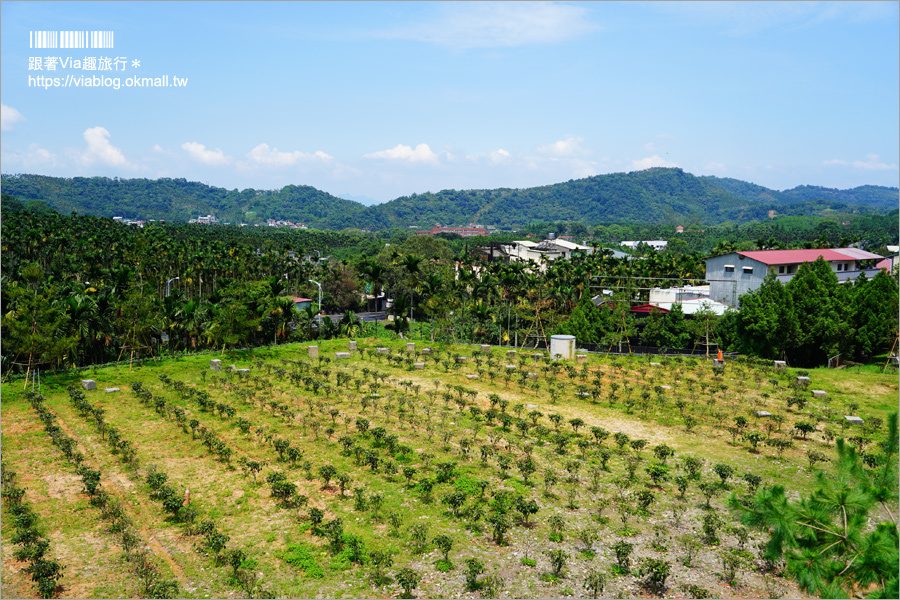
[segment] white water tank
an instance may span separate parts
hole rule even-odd
[[[574,360],[575,356],[575,350],[576,340],[575,336],[569,335],[551,335],[550,354],[551,359],[560,358],[564,360]]]

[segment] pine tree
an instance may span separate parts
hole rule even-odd
[[[896,518],[892,511],[897,501],[897,448],[898,444],[897,413],[889,417],[888,437],[879,456],[875,457],[876,468],[869,469],[854,448],[845,444],[843,439],[837,440],[837,457],[833,472],[818,472],[818,490],[795,501],[789,500],[782,485],[761,489],[754,497],[742,502],[735,493],[730,499],[730,506],[739,512],[742,523],[768,531],[769,539],[765,549],[766,558],[773,561],[783,558],[787,569],[804,591],[831,598],[846,597],[862,593],[874,598],[898,598],[898,534]],[[874,528],[869,525],[870,520],[881,520]]]

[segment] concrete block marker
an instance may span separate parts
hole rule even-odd
[[[815,398],[823,398],[827,396],[827,392],[823,390],[812,390],[812,396]]]
[[[661,363],[655,362],[651,362],[650,361],[649,366],[654,367],[660,367],[662,366]]]
[[[347,360],[351,358],[351,356],[350,352],[335,352],[335,356],[336,360]]]
[[[480,344],[480,350],[484,353],[488,353],[490,350],[490,345],[486,345],[482,344],[481,346]]]
[[[724,360],[714,359],[713,360],[713,367],[716,368],[724,368]]]
[[[576,360],[578,364],[585,364],[587,360],[587,355],[581,354],[577,355],[576,356]]]
[[[773,361],[773,368],[776,370],[784,370],[787,368],[786,361],[779,361],[775,360],[777,361]]]
[[[770,417],[771,413],[767,411],[755,411],[755,415],[760,418]]]
[[[508,364],[504,366],[507,371],[513,371],[517,370],[517,366],[512,364]]]
[[[515,358],[517,355],[517,351],[515,350],[508,350],[507,353],[507,357],[510,358]]]
[[[250,369],[248,368],[238,368],[240,369],[236,369],[236,373],[241,374],[248,374],[250,373]]]
[[[82,380],[81,385],[84,390],[95,390],[96,388],[96,384],[94,380],[88,380],[90,379],[86,380]]]
[[[375,349],[378,354],[380,354],[385,355],[389,353],[389,348],[385,347],[379,347]]]
[[[222,361],[219,359],[212,359],[210,362],[210,369],[214,371],[221,372],[222,370]]]
[[[425,366],[425,364],[423,363],[414,363],[414,369],[419,370],[424,370]]]
[[[349,341],[349,351],[356,351],[357,349],[357,341]]]
[[[470,380],[475,380],[479,379],[479,376],[476,374],[468,374],[470,375],[466,375],[466,378]]]
[[[845,421],[849,424],[861,424],[864,422],[863,419],[857,416],[845,416]]]
[[[317,346],[309,346],[308,349],[308,357],[311,358],[317,358],[319,357],[318,348]]]
[[[468,357],[464,356],[457,356],[456,358],[456,362],[462,364],[466,363]]]
[[[423,348],[425,349],[421,350],[421,354],[424,355],[430,356],[432,353],[432,349],[430,348]]]
[[[107,393],[113,393],[121,391],[119,390],[121,389],[117,387],[113,387],[111,388],[104,388],[104,392]]]
[[[416,344],[412,342],[406,344],[406,347],[408,351],[415,351]]]
[[[804,376],[798,376],[796,379],[796,383],[799,385],[808,385],[811,381],[810,377]]]

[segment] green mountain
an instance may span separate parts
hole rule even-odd
[[[733,194],[751,201],[781,205],[827,201],[847,205],[863,205],[878,209],[892,210],[898,206],[898,188],[867,185],[845,190],[815,186],[799,186],[789,190],[777,191],[736,179],[710,176],[700,177]]]
[[[184,221],[201,215],[214,214],[222,221],[256,223],[274,219],[303,223],[318,229],[417,227],[479,223],[514,229],[536,221],[575,221],[588,225],[617,222],[642,222],[650,224],[703,224],[738,223],[765,219],[771,208],[784,215],[835,212],[886,212],[897,207],[900,196],[897,188],[867,186],[846,190],[804,186],[781,192],[731,178],[699,177],[674,168],[656,168],[628,173],[615,173],[527,189],[451,190],[400,197],[384,204],[367,207],[355,201],[342,199],[309,186],[290,185],[278,190],[228,190],[182,179],[59,178],[39,175],[2,175],[3,192],[24,202],[41,201],[62,213],[76,212],[101,216]]]

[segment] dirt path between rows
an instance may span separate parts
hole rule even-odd
[[[150,533],[146,525],[141,525],[140,532],[142,537],[154,553],[169,566],[173,574],[179,582],[180,587],[184,588],[187,581],[182,568],[176,563],[168,552]],[[114,473],[120,477],[114,477],[112,473],[107,473],[102,482],[103,486],[113,494],[125,505],[130,505],[120,484],[115,480],[121,478],[121,474]],[[89,450],[83,441],[74,433],[72,428],[56,413],[56,424],[85,451]]]

